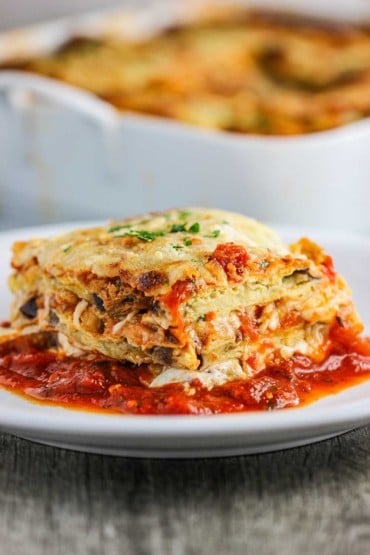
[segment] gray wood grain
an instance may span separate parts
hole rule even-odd
[[[6,435],[0,436],[0,554],[5,555],[67,555],[71,554],[106,555],[147,555],[205,555],[242,554],[261,555],[280,554],[366,555],[370,553],[370,426],[316,445],[264,455],[218,459],[164,461],[115,458],[72,452],[38,445]]]

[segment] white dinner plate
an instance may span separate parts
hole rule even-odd
[[[264,452],[302,445],[328,438],[370,422],[370,381],[337,394],[329,396],[304,408],[285,409],[271,412],[255,412],[208,416],[133,416],[105,414],[73,410],[34,403],[4,390],[0,390],[0,430],[41,443],[89,452],[138,457],[188,457],[223,456]],[[370,328],[370,239],[365,236],[284,227],[278,230],[288,242],[306,234],[323,245],[334,258],[337,270],[343,273],[353,290],[355,301],[368,332]],[[0,232],[0,320],[7,318],[11,298],[6,283],[9,272],[10,246],[14,240],[49,235],[78,225],[67,224]]]

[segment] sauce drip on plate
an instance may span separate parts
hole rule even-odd
[[[370,379],[370,339],[361,338],[338,326],[333,329],[328,348],[328,356],[322,364],[315,364],[307,357],[298,354],[291,359],[271,366],[248,381],[235,381],[207,390],[197,379],[188,384],[173,384],[155,388],[148,388],[152,375],[147,366],[136,367],[101,357],[72,357],[58,354],[30,335],[0,344],[0,385],[29,399],[70,408],[128,414],[209,414],[272,410],[305,405],[327,395],[339,392],[349,387]]]

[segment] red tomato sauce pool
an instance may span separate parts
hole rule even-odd
[[[24,336],[15,340],[0,344],[0,386],[31,399],[70,408],[128,414],[211,414],[276,409],[301,406],[360,383],[370,378],[370,340],[347,335],[339,329],[331,340],[330,353],[324,363],[316,366],[308,357],[297,355],[292,359],[270,367],[249,381],[236,381],[208,390],[195,380],[186,386],[176,384],[155,388],[148,387],[151,376],[147,366],[136,367],[100,357],[90,358],[79,358],[60,355],[42,348]]]

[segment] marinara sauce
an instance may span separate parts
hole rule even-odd
[[[210,414],[268,410],[305,405],[329,394],[333,394],[370,378],[370,339],[360,337],[337,325],[333,328],[328,348],[328,356],[322,364],[315,364],[307,357],[298,354],[288,361],[276,363],[248,381],[234,381],[208,390],[195,380],[189,384],[175,384],[154,388],[148,386],[152,376],[147,366],[136,367],[101,357],[77,357],[63,356],[51,350],[37,340],[24,336],[0,345],[0,385],[19,394],[38,401],[79,409],[129,414]]]

